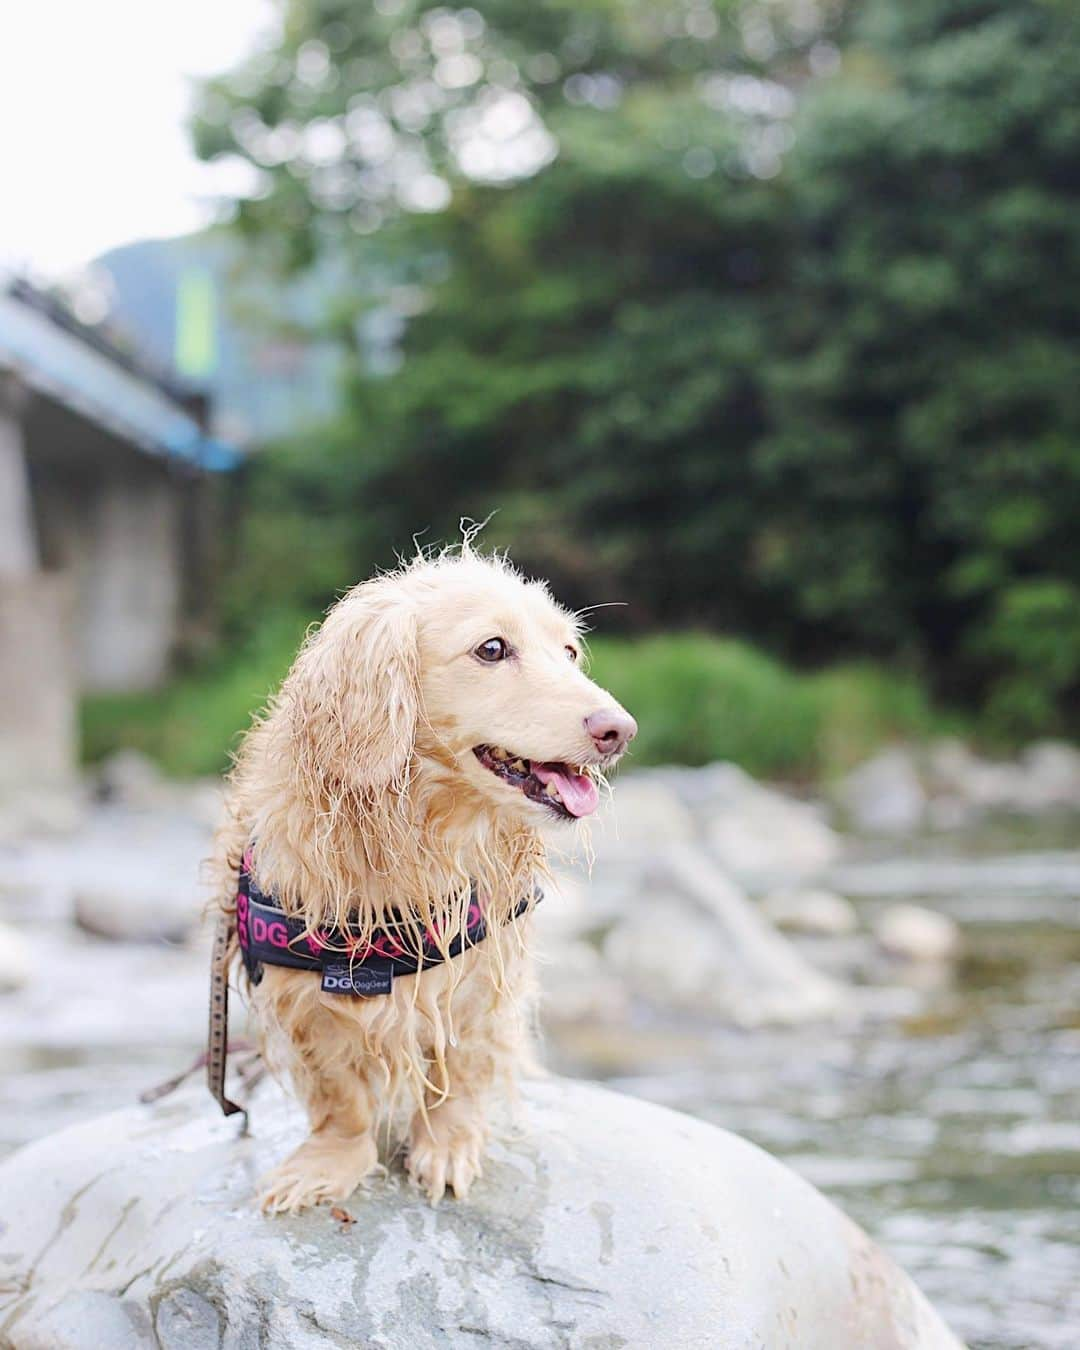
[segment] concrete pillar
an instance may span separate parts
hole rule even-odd
[[[82,688],[89,692],[122,692],[152,688],[165,678],[178,636],[181,587],[177,490],[160,464],[135,462],[122,472],[114,471],[102,479],[86,514],[85,550],[78,576],[79,594],[78,663]]]
[[[77,760],[77,713],[71,639],[71,592],[67,577],[39,572],[33,505],[17,397],[11,383],[0,387],[0,836],[16,834],[29,827],[71,825]]]
[[[74,782],[77,754],[77,724],[71,640],[72,596],[69,579],[62,574],[37,573],[22,577],[0,576],[0,797],[9,798],[42,790],[66,789]]]
[[[14,385],[0,386],[0,576],[28,576],[37,569],[38,557],[26,454],[16,394]]]

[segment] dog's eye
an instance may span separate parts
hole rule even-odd
[[[505,660],[509,653],[508,645],[503,638],[495,637],[487,640],[479,645],[475,650],[474,654],[481,660],[488,663],[493,663]]]
[[[577,649],[571,645],[567,645],[565,648],[566,654],[571,661],[576,663],[580,657]]]

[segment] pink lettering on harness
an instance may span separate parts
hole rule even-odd
[[[249,902],[247,894],[239,892],[236,897],[237,919],[237,928],[239,940],[242,947],[247,949],[249,945],[249,931],[248,926]]]
[[[345,936],[343,948],[333,948],[332,944],[334,935],[324,929],[319,929],[305,935],[306,944],[310,953],[314,956],[319,956],[324,949],[341,950],[351,958],[359,960],[365,959],[373,949],[363,939]]]
[[[287,949],[289,944],[287,927],[284,923],[277,921],[268,922],[258,914],[251,918],[250,927],[253,938],[256,942],[265,943],[280,949]]]
[[[371,949],[384,956],[395,957],[405,955],[405,949],[392,937],[388,934],[382,933],[370,943]]]

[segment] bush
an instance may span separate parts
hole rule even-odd
[[[161,691],[135,694],[101,695],[85,699],[82,706],[82,742],[84,758],[92,762],[121,747],[135,748],[156,759],[167,773],[180,777],[220,773],[228,768],[231,753],[254,713],[262,707],[285,675],[307,626],[307,619],[294,615],[281,615],[262,625],[238,651],[234,649],[200,670],[189,672]]]
[[[998,662],[1003,672],[996,684],[987,709],[987,721],[995,736],[1006,742],[1036,735],[1059,734],[1069,728],[1063,710],[1069,706],[1080,668],[1080,587],[1052,577],[1036,577],[1015,583],[1001,592],[985,631],[972,646]]]
[[[796,778],[825,778],[852,766],[891,739],[920,739],[946,725],[931,709],[918,681],[867,665],[841,667],[818,674],[797,674],[745,643],[703,635],[688,634],[633,640],[600,639],[592,645],[592,675],[629,707],[640,723],[632,761],[643,764],[678,763],[697,765],[731,759],[755,775]]]
[[[770,658],[740,642],[689,634],[637,640],[606,639],[592,643],[591,675],[630,709],[639,722],[639,735],[633,746],[633,762],[701,764],[728,758],[757,773],[808,773],[815,765],[816,710],[809,682],[798,678]]]

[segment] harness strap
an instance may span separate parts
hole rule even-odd
[[[252,985],[260,983],[264,963],[322,973],[322,992],[366,997],[390,994],[394,974],[416,974],[483,941],[488,930],[475,885],[464,932],[448,943],[445,957],[430,934],[422,934],[418,942],[404,943],[393,934],[401,921],[395,917],[390,930],[377,930],[365,939],[332,928],[310,932],[302,920],[286,915],[276,897],[261,892],[251,875],[251,856],[248,850],[239,870],[236,919],[222,913],[217,920],[212,948],[208,1037],[206,1059],[208,1088],[226,1117],[241,1112],[247,1129],[247,1110],[227,1097],[225,1089],[228,1048],[228,968],[234,931],[244,965]],[[538,886],[521,900],[509,917],[510,923],[522,916],[543,898]]]
[[[225,1116],[244,1113],[246,1129],[247,1114],[245,1109],[228,1098],[225,1091],[225,1083],[228,1049],[228,973],[229,951],[233,928],[229,917],[222,913],[217,920],[213,942],[211,964],[207,1064],[207,1080],[209,1089]]]
[[[264,964],[322,973],[322,992],[367,997],[390,994],[395,976],[411,975],[456,957],[485,941],[488,923],[474,882],[463,929],[443,948],[434,935],[393,910],[384,926],[361,935],[349,927],[311,929],[301,917],[287,915],[277,897],[260,889],[253,876],[250,849],[240,867],[236,900],[236,932],[244,965],[252,985],[260,983]],[[542,900],[542,890],[538,887],[521,899],[507,919],[513,923]]]

